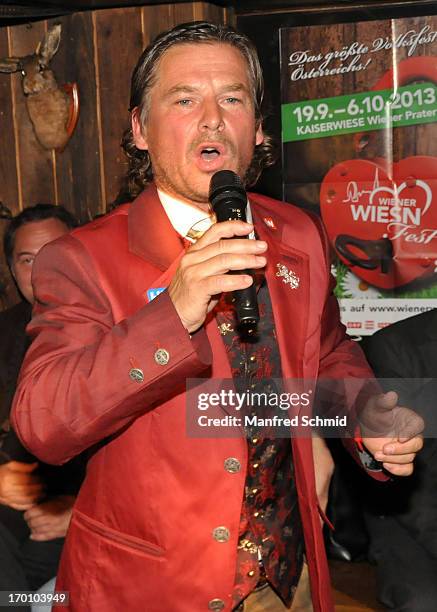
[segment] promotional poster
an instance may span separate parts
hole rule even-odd
[[[342,319],[351,335],[367,335],[394,322],[437,307],[437,16],[316,26],[283,28],[280,33],[283,168],[285,200],[321,215],[334,255],[332,270],[337,280],[336,294],[339,299]]]

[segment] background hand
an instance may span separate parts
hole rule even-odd
[[[31,531],[30,539],[37,541],[47,541],[66,536],[72,513],[75,497],[70,495],[62,495],[34,506],[25,512],[24,517]]]
[[[0,503],[18,510],[26,510],[34,505],[44,495],[44,487],[38,475],[33,473],[38,466],[37,462],[31,464],[13,461],[0,465]]]

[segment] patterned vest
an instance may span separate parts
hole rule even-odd
[[[248,461],[245,493],[240,521],[237,566],[233,596],[234,608],[252,592],[264,574],[269,582],[287,605],[291,603],[302,568],[304,549],[303,533],[298,506],[290,438],[266,438],[266,429],[246,428],[248,448]],[[223,297],[216,308],[216,319],[226,347],[237,393],[260,393],[273,394],[280,393],[278,382],[282,374],[271,303],[267,285],[264,280],[258,291],[258,301],[260,312],[260,321],[256,334],[243,337],[237,333],[232,305]],[[258,416],[269,417],[269,406],[256,406]],[[246,409],[247,414],[254,413],[254,408]]]

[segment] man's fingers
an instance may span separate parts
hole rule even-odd
[[[12,507],[19,506],[23,508],[19,509],[26,509],[34,506],[34,505],[38,500],[40,496],[26,495],[15,494],[11,495],[5,496],[5,504]]]
[[[385,470],[396,476],[410,476],[413,472],[413,463],[403,464],[398,464],[385,462],[382,464]]]
[[[224,254],[263,254],[267,249],[267,243],[263,241],[242,239],[235,238],[230,240],[220,240],[208,245],[202,249],[190,249],[185,256],[185,263],[189,265],[193,265],[200,262],[209,260],[217,256]]]
[[[246,288],[253,284],[253,278],[248,275],[229,275],[224,274],[220,275],[216,275],[209,278],[204,281],[206,291],[210,296],[222,293]]]
[[[43,530],[50,527],[54,517],[40,516],[36,516],[38,517],[33,517],[26,521],[29,527],[32,531],[37,530]]]
[[[30,497],[39,496],[43,493],[44,489],[43,485],[39,483],[26,483],[24,484],[13,484],[9,487],[8,491],[11,496],[19,495],[26,496]]]
[[[391,441],[386,444],[382,447],[382,453],[383,453],[389,456],[396,455],[403,455],[411,453],[416,453],[422,449],[423,445],[423,438],[420,436],[416,436],[403,442],[401,441]]]
[[[200,287],[209,300],[211,296],[216,295],[224,291],[231,291],[244,288],[250,286],[253,281],[252,277],[247,274],[233,274],[227,275],[228,271],[238,272],[246,269],[261,268],[266,265],[266,260],[264,256],[246,255],[236,255],[225,254],[214,257],[206,262],[200,263],[192,267],[187,275],[189,281],[193,286],[193,290],[199,291]]]
[[[229,271],[241,271],[246,269],[261,268],[266,265],[266,258],[263,256],[259,256],[251,254],[237,254],[223,253],[201,264],[208,267],[209,275],[220,274],[224,274]]]
[[[268,249],[266,243],[258,241],[248,241],[232,240],[223,246],[223,242],[216,243],[200,251],[191,253],[187,253],[181,261],[180,268],[185,274],[187,270],[195,272],[198,270],[202,276],[208,276],[219,273],[225,273],[232,270],[241,270],[264,267],[266,263],[265,251]]]
[[[398,465],[412,463],[418,451],[420,451],[423,446],[423,439],[419,436],[416,437],[405,442],[400,442],[393,440],[389,441],[381,447],[383,448],[374,453],[374,456],[377,461],[391,463]]]
[[[413,463],[416,454],[412,453],[395,455],[387,455],[383,453],[379,452],[375,454],[375,458],[377,461],[385,463],[385,462],[399,465],[403,465],[409,463]]]
[[[30,520],[34,518],[45,514],[44,510],[39,506],[41,505],[34,505],[29,511],[24,514],[24,517],[26,521]]]
[[[29,509],[33,506],[34,502],[21,503],[17,503],[12,502],[4,504],[16,510],[25,511]]]
[[[49,532],[46,532],[40,533],[39,532],[34,534],[32,532],[28,539],[35,541],[49,541],[54,539],[59,536],[56,535]]]
[[[9,469],[16,472],[27,473],[33,472],[38,466],[38,462],[30,463],[26,463],[14,461],[11,461],[7,463],[8,469]]]
[[[190,251],[196,251],[216,242],[223,238],[231,238],[235,236],[248,236],[253,231],[254,227],[253,225],[241,221],[237,221],[227,221],[215,224],[209,228],[201,238],[194,244],[190,247]]]

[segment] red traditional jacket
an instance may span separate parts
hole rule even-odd
[[[29,330],[34,338],[23,367],[14,410],[15,427],[24,444],[44,462],[61,463],[96,445],[73,514],[58,575],[57,589],[70,591],[70,610],[100,612],[120,610],[156,612],[202,612],[231,609],[231,595],[235,578],[237,541],[247,463],[247,444],[245,438],[189,438],[186,433],[185,380],[199,376],[232,378],[226,352],[214,319],[191,338],[183,327],[166,291],[149,302],[154,289],[167,287],[182,254],[182,245],[160,204],[153,185],[132,202],[43,248],[34,264],[34,284],[37,303]],[[250,193],[253,216],[259,237],[268,243],[266,276],[272,304],[284,378],[365,377],[372,376],[358,346],[346,338],[330,282],[328,249],[320,225],[299,208]],[[297,438],[292,441],[296,481],[315,611],[332,611],[329,576],[317,506],[311,439]],[[293,288],[278,273],[278,264],[293,272],[300,282]],[[223,542],[215,537],[217,527],[225,526],[230,538]],[[243,469],[228,472],[229,458],[237,459]]]

